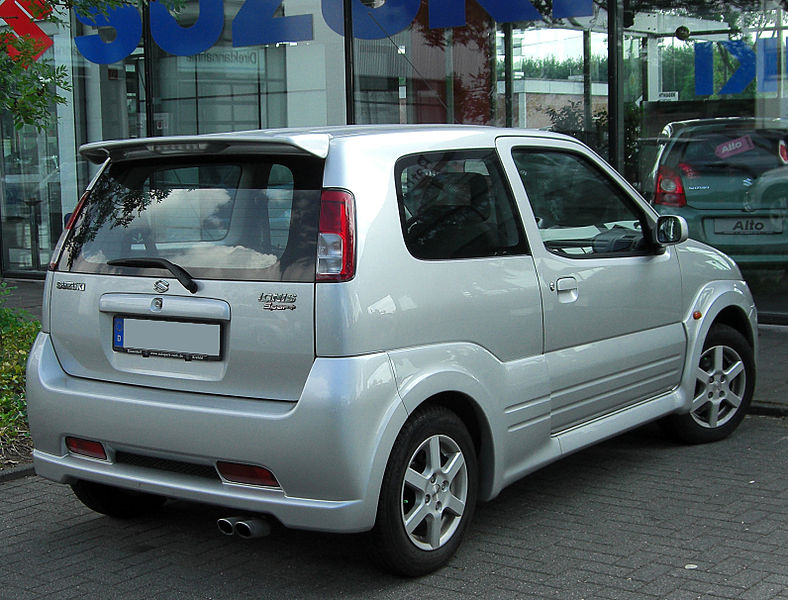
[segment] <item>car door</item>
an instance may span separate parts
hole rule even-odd
[[[554,433],[653,398],[675,388],[679,383],[685,349],[685,336],[681,320],[679,264],[673,248],[657,248],[650,240],[655,217],[612,170],[578,144],[535,139],[507,137],[500,139],[497,146],[520,203],[537,270],[543,300],[544,320],[544,348],[551,384],[551,420]]]

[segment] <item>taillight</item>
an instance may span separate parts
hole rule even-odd
[[[351,193],[341,190],[323,190],[321,196],[321,209],[318,238],[316,281],[321,282],[341,282],[351,280],[355,273],[355,218],[354,199]]]
[[[788,164],[788,149],[784,140],[780,140],[778,150],[780,159],[783,164]]]
[[[49,266],[49,270],[56,270],[58,264],[61,256],[65,240],[88,199],[90,195],[90,190],[86,190],[83,194],[65,226],[51,255]]]
[[[671,168],[663,165],[659,169],[657,177],[654,203],[666,206],[678,207],[682,207],[686,205],[686,197],[681,177]]]

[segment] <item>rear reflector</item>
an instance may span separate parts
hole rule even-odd
[[[353,278],[355,271],[355,231],[354,198],[349,192],[341,190],[323,190],[321,196],[321,211],[319,228],[316,281],[321,282],[340,282],[347,281]]]
[[[66,437],[66,445],[70,452],[77,454],[99,459],[106,460],[107,456],[106,452],[103,446],[100,442],[71,437]]]
[[[216,465],[221,476],[228,481],[235,483],[271,487],[281,487],[271,471],[263,467],[252,465],[219,461]]]

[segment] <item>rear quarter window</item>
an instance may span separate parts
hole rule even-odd
[[[395,175],[403,234],[407,248],[414,257],[427,260],[474,258],[527,253],[522,226],[509,189],[494,150],[461,151],[426,153],[404,157],[396,164]]]
[[[314,281],[317,229],[319,217],[322,161],[310,158],[294,157],[283,159],[258,157],[227,160],[181,159],[174,161],[133,161],[111,165],[96,184],[67,241],[59,268],[72,272],[159,276],[155,269],[140,269],[107,265],[109,260],[149,257],[164,258],[182,267],[195,278],[276,281]]]

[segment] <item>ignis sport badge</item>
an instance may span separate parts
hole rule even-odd
[[[296,305],[297,295],[289,293],[262,293],[258,300],[262,305],[263,310],[273,311],[294,310],[296,309]]]

